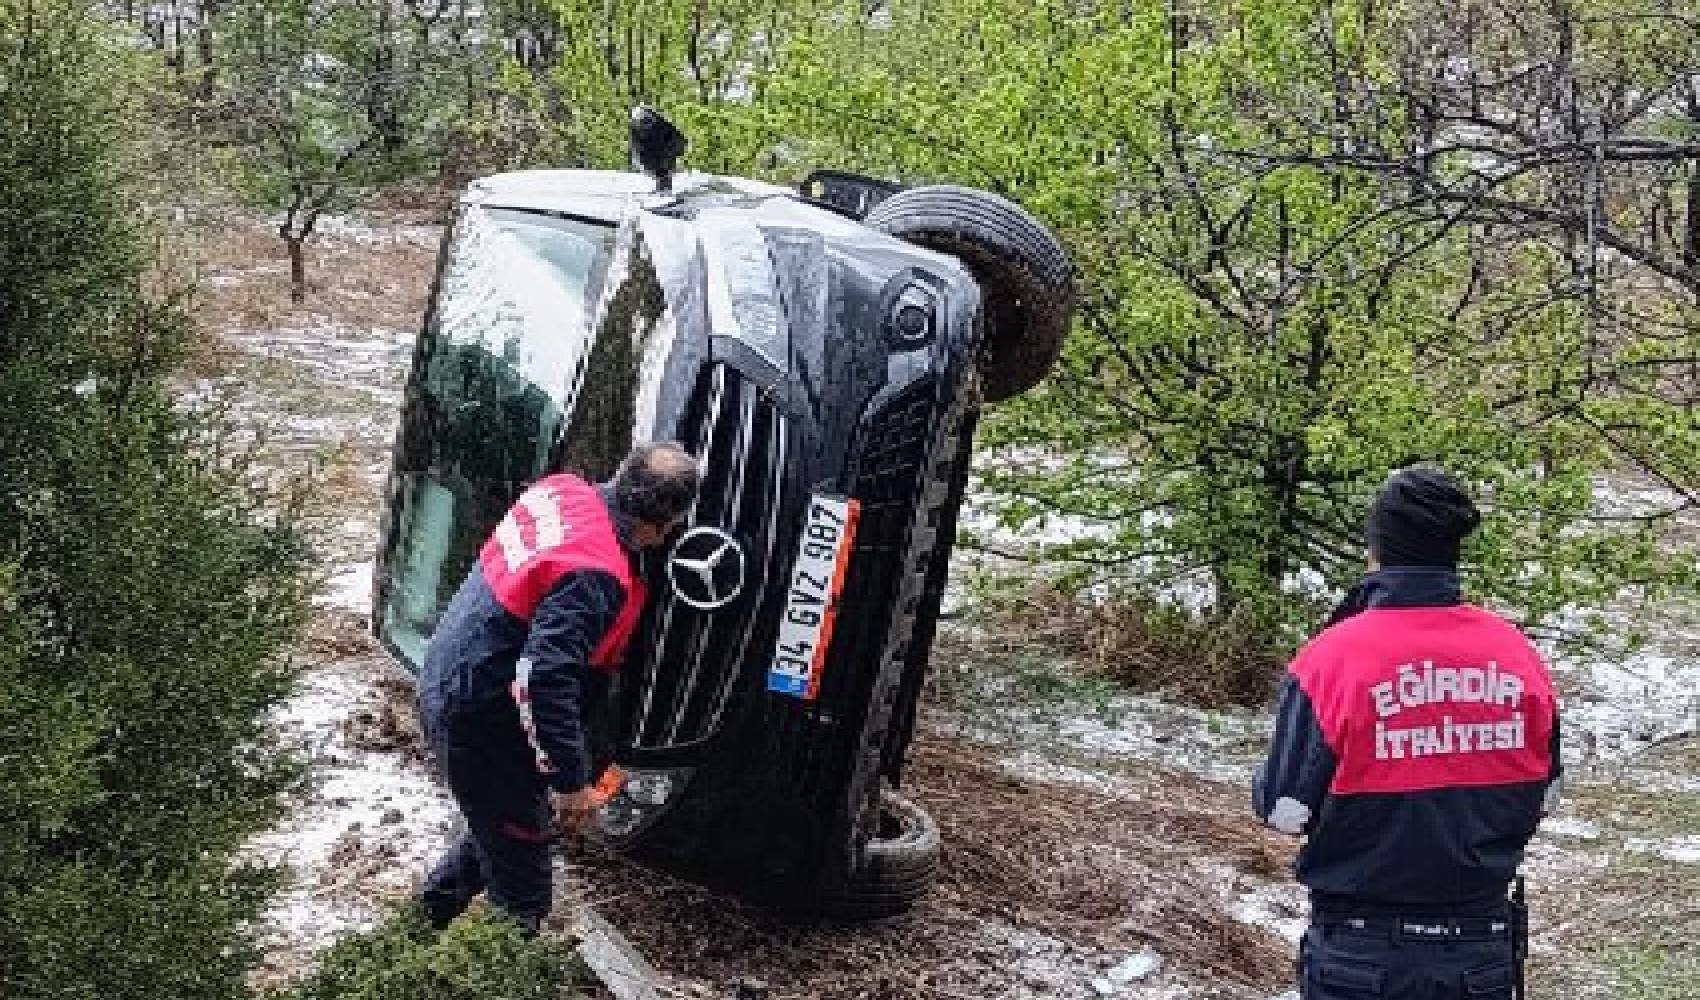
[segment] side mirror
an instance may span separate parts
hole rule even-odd
[[[633,108],[630,125],[630,149],[633,168],[655,179],[657,193],[670,192],[678,160],[688,148],[688,139],[675,125],[657,111],[645,104]]]

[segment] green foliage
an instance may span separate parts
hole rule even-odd
[[[266,873],[237,860],[238,848],[277,815],[279,798],[296,780],[295,761],[277,747],[265,720],[289,689],[290,673],[277,656],[305,610],[304,553],[288,523],[262,511],[262,499],[231,464],[213,458],[218,430],[191,424],[176,410],[168,383],[189,331],[181,308],[148,292],[148,245],[126,183],[133,146],[135,59],[88,6],[66,0],[0,0],[0,170],[9,186],[0,214],[0,459],[0,835],[0,992],[9,998],[208,1000],[240,996],[253,949],[247,928],[265,900]]]
[[[985,496],[1012,530],[1068,515],[1099,530],[1046,553],[1091,578],[1150,595],[1186,594],[1205,622],[1232,622],[1278,652],[1311,627],[1331,594],[1360,570],[1362,509],[1388,470],[1417,459],[1451,467],[1477,486],[1491,519],[1467,552],[1473,595],[1540,627],[1570,608],[1659,595],[1692,582],[1692,562],[1671,558],[1671,511],[1604,512],[1598,487],[1603,473],[1653,468],[1681,507],[1693,506],[1700,463],[1694,380],[1699,231],[1684,206],[1700,204],[1699,155],[1650,147],[1700,132],[1700,97],[1683,104],[1694,28],[1630,15],[1619,0],[1521,8],[1517,18],[1479,4],[1212,0],[1180,7],[1066,0],[916,0],[894,4],[574,0],[375,6],[352,0],[242,0],[217,9],[217,77],[204,88],[244,191],[285,216],[280,231],[297,255],[316,218],[401,175],[510,166],[623,167],[628,109],[638,101],[662,105],[691,135],[690,167],[794,182],[814,166],[844,167],[907,181],[947,180],[990,188],[1019,199],[1066,236],[1084,278],[1078,325],[1057,375],[985,422]],[[1590,166],[1566,142],[1516,143],[1570,119],[1585,137],[1619,128],[1626,152]],[[1484,139],[1458,125],[1481,79],[1513,80],[1474,103],[1475,114],[1504,124]],[[1465,50],[1473,61],[1470,81],[1433,70]]]
[[[1600,474],[1655,464],[1681,491],[1700,473],[1692,392],[1673,391],[1669,359],[1695,356],[1691,300],[1673,288],[1649,295],[1645,274],[1616,286],[1580,280],[1575,232],[1481,221],[1396,171],[1352,166],[1376,151],[1413,148],[1423,140],[1409,108],[1374,96],[1437,58],[1408,46],[1430,24],[1454,25],[1450,7],[1214,0],[1174,13],[1161,5],[935,0],[882,6],[832,4],[769,26],[758,9],[716,8],[762,33],[735,86],[691,92],[677,40],[688,10],[636,25],[619,50],[646,52],[644,86],[606,98],[623,76],[599,64],[594,31],[555,71],[589,117],[566,127],[589,163],[616,165],[621,104],[638,95],[662,98],[693,135],[693,166],[794,180],[812,166],[838,166],[910,181],[949,179],[1012,194],[1065,234],[1085,279],[1078,326],[1059,372],[1042,389],[996,412],[984,427],[986,493],[1012,530],[1065,514],[1100,529],[1048,553],[1129,588],[1164,594],[1180,583],[1205,620],[1229,624],[1278,653],[1314,625],[1332,593],[1362,570],[1361,515],[1387,471],[1418,459],[1452,468],[1476,486],[1491,519],[1466,553],[1472,594],[1540,626],[1568,607],[1604,605],[1628,586],[1649,597],[1692,582],[1692,560],[1671,556],[1669,517],[1601,519]],[[1623,84],[1671,77],[1683,38],[1582,20],[1588,27],[1577,60]],[[1460,154],[1425,165],[1435,184],[1470,167]],[[1512,174],[1502,190],[1534,199],[1551,193]],[[1519,59],[1504,38],[1480,58]]]
[[[548,938],[526,939],[516,924],[495,914],[461,917],[441,934],[434,933],[411,908],[402,908],[371,930],[343,937],[322,956],[318,969],[304,981],[276,996],[275,1000],[440,1000],[562,1000],[581,980],[578,966],[562,943]]]
[[[817,0],[802,2],[755,0],[711,4],[690,0],[611,4],[600,0],[505,0],[495,7],[507,25],[526,24],[528,36],[549,38],[547,58],[523,66],[510,61],[502,75],[508,110],[532,140],[523,160],[532,166],[622,168],[627,164],[627,123],[630,109],[641,102],[664,107],[692,136],[693,162],[701,165],[738,164],[736,173],[750,172],[752,142],[760,139],[746,112],[777,73],[778,41],[805,32],[834,5]]]
[[[1014,646],[1021,653],[1005,667],[1012,692],[1036,696],[1061,695],[1075,705],[1096,703],[1102,711],[1104,692],[1151,691],[1185,704],[1215,708],[1267,699],[1279,663],[1250,622],[1201,619],[1182,609],[1135,592],[1085,600],[1065,580],[989,577],[975,585],[974,605],[978,630]],[[1057,674],[1057,655],[1088,670],[1078,677]],[[981,649],[971,659],[975,670],[990,657]]]
[[[214,145],[228,185],[253,206],[282,215],[277,229],[291,255],[293,297],[300,302],[306,295],[304,246],[324,214],[348,210],[371,197],[379,186],[412,177],[445,160],[448,136],[465,131],[464,113],[453,99],[455,70],[472,57],[461,36],[439,42],[421,8],[408,6],[417,23],[406,24],[396,5],[355,0],[235,0],[217,9],[217,75],[210,74],[199,98],[210,125],[186,131],[185,139]]]
[[[1670,557],[1670,516],[1602,516],[1601,474],[1655,467],[1686,508],[1700,469],[1693,374],[1695,289],[1651,280],[1685,273],[1658,235],[1674,219],[1696,156],[1658,174],[1640,166],[1644,144],[1590,178],[1564,155],[1537,147],[1504,153],[1505,170],[1483,169],[1481,142],[1453,139],[1429,109],[1455,99],[1441,54],[1468,47],[1483,76],[1512,78],[1563,46],[1579,109],[1606,123],[1615,109],[1682,86],[1692,31],[1661,29],[1605,0],[1560,9],[1529,4],[1516,34],[1498,29],[1505,16],[1467,4],[1214,0],[1180,7],[1055,0],[926,0],[878,5],[822,0],[801,4],[502,0],[491,21],[521,57],[500,64],[496,121],[526,165],[619,168],[626,163],[626,110],[639,101],[662,105],[691,135],[690,167],[794,182],[816,166],[844,167],[911,182],[946,180],[991,188],[1019,199],[1065,235],[1084,277],[1079,323],[1058,373],[1038,391],[999,410],[984,424],[984,495],[1011,530],[1068,515],[1098,530],[1046,553],[1118,587],[1160,596],[1183,592],[1202,619],[1249,633],[1271,654],[1293,644],[1362,565],[1361,516],[1387,471],[1417,459],[1451,467],[1475,485],[1491,518],[1467,553],[1473,595],[1540,627],[1569,608],[1658,595],[1693,581],[1691,560]],[[1539,129],[1545,101],[1570,85],[1495,92],[1513,135]],[[1700,112],[1655,115],[1647,134],[1685,140]],[[1602,256],[1597,231],[1624,259]]]

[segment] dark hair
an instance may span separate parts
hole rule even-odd
[[[639,444],[624,460],[613,478],[614,499],[623,513],[656,526],[666,526],[685,514],[693,504],[699,488],[701,475],[698,461],[674,441]]]

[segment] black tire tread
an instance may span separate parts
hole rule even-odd
[[[828,893],[821,901],[820,909],[824,915],[840,919],[859,920],[894,916],[907,911],[936,878],[941,848],[941,837],[935,820],[922,809],[887,788],[881,792],[881,807],[907,817],[905,836],[893,841],[870,840],[865,852],[864,865],[854,882],[841,885],[838,891]]]
[[[1026,391],[1043,378],[1059,356],[1074,303],[1073,268],[1065,250],[1045,226],[1016,204],[993,193],[949,185],[909,188],[880,203],[864,221],[870,227],[958,257],[978,279],[987,302],[988,334],[982,349],[983,392],[987,401],[996,402]]]
[[[1046,227],[1018,204],[992,192],[957,185],[940,184],[909,188],[889,198],[868,215],[868,220],[884,220],[900,215],[920,215],[948,211],[952,219],[959,217],[974,219],[989,228],[1009,231],[1034,248],[1045,248],[1048,252],[1036,257],[1036,261],[1053,265],[1051,280],[1060,282],[1069,278],[1071,269],[1067,256]]]

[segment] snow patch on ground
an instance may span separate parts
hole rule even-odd
[[[1010,970],[1016,997],[1051,997],[1086,996],[1085,987],[1098,973],[1100,966],[1096,956],[1061,938],[1032,929],[988,921],[976,929],[989,943],[1020,955],[1011,964]]]
[[[1549,817],[1541,822],[1539,832],[1551,836],[1565,837],[1586,840],[1595,840],[1601,836],[1600,826],[1595,822],[1576,818],[1564,817]]]
[[[1262,928],[1296,945],[1302,936],[1309,919],[1309,902],[1304,890],[1295,881],[1257,885],[1239,894],[1229,908],[1230,915],[1241,922]]]
[[[997,995],[1015,1000],[1098,1000],[1112,997],[1121,1000],[1183,1000],[1197,995],[1198,984],[1172,968],[1159,953],[1146,946],[1128,953],[1097,953],[1079,948],[1060,938],[1035,930],[987,922],[977,928],[978,935],[995,945],[1019,954],[1010,964],[1011,981],[1008,988]]]
[[[1037,511],[1014,527],[1006,523],[1000,509],[1007,499],[987,490],[978,477],[971,477],[958,518],[959,531],[975,542],[959,550],[957,565],[1018,575],[1044,573],[1044,568],[1030,560],[1082,543],[1108,543],[1114,541],[1123,528],[1118,520],[1078,514]],[[1196,611],[1209,606],[1215,599],[1215,587],[1206,574],[1195,570],[1172,574],[1153,594],[1176,607]],[[1157,573],[1160,565],[1155,559],[1143,558],[1119,565],[1111,572],[1096,574],[1081,593],[1088,599],[1108,598],[1116,581]],[[1139,519],[1147,530],[1163,523],[1168,516],[1160,512],[1144,512]],[[990,453],[976,454],[975,466],[1008,460]],[[960,604],[947,592],[946,608]],[[952,581],[962,576],[961,572],[953,572]]]
[[[1110,522],[1079,516],[1049,512],[1036,515],[1018,528],[1008,528],[996,510],[983,503],[976,503],[974,498],[985,496],[978,484],[971,481],[958,521],[960,528],[991,548],[1019,554],[1036,553],[1084,540],[1103,541],[1112,538],[1115,533],[1115,525]]]
[[[1086,768],[1057,763],[1036,752],[1029,750],[1013,754],[1002,759],[1001,765],[1012,776],[1059,784],[1075,784],[1111,794],[1123,789],[1127,783],[1110,774]]]
[[[362,491],[383,480],[415,330],[353,324],[311,310],[334,296],[292,310],[266,328],[222,331],[235,363],[227,372],[184,386],[179,403],[187,409],[227,415],[269,445],[284,447],[279,462],[290,463],[289,453],[325,454],[333,445],[352,448],[340,458],[357,483],[321,538],[332,566],[314,602],[320,614],[314,628],[355,633],[336,642],[351,649],[309,667],[296,694],[274,718],[279,730],[305,747],[313,779],[284,823],[249,843],[253,857],[288,868],[289,884],[263,917],[262,936],[267,955],[257,978],[276,982],[299,974],[336,936],[369,926],[388,900],[407,895],[459,826],[458,811],[413,748],[406,753],[374,737],[374,720],[412,714],[404,692],[385,678],[387,666],[379,656],[361,654],[356,625],[346,616],[369,613],[377,514]],[[349,217],[327,216],[320,221],[318,249],[347,254],[351,269],[360,248],[389,242],[436,246],[440,227],[374,226]],[[243,285],[278,271],[280,264],[228,268],[210,279],[216,288]]]
[[[433,247],[441,240],[442,230],[441,226],[376,224],[350,214],[327,214],[319,217],[314,230],[314,240],[336,242],[362,246],[377,244],[410,243],[415,245]],[[275,233],[284,220],[280,215],[261,222],[258,227]]]
[[[1089,706],[1036,703],[1012,689],[1013,680],[988,679],[988,688],[972,693],[970,703],[948,714],[940,712],[938,726],[947,733],[985,744],[1017,748],[1005,765],[1022,776],[1114,789],[1116,773],[1135,761],[1156,763],[1217,781],[1247,783],[1266,742],[1271,722],[1260,713],[1245,711],[1209,711],[1170,704],[1149,695],[1115,694]]]
[[[1689,503],[1681,493],[1650,479],[1619,475],[1614,477],[1600,476],[1593,481],[1591,512],[1597,516],[1612,517],[1643,517],[1656,516],[1664,512],[1684,510]]]
[[[1631,838],[1625,842],[1625,848],[1640,853],[1652,854],[1670,861],[1686,864],[1700,864],[1700,836],[1691,835],[1667,838]]]
[[[398,397],[411,351],[414,332],[374,328],[360,329],[328,324],[317,328],[282,328],[262,333],[227,333],[225,340],[251,356],[284,361],[311,372],[317,382],[373,397],[391,405]]]
[[[1144,948],[1120,961],[1101,976],[1092,979],[1093,990],[1101,996],[1114,996],[1122,994],[1133,984],[1146,979],[1161,968],[1164,963],[1162,956],[1149,948]]]
[[[368,927],[384,900],[406,893],[434,856],[443,849],[458,814],[451,800],[425,771],[407,766],[397,754],[362,751],[349,743],[348,724],[359,711],[373,707],[368,681],[371,666],[342,661],[309,673],[298,695],[286,704],[275,721],[282,731],[304,743],[313,764],[313,783],[284,824],[251,842],[250,849],[258,858],[288,866],[292,876],[287,888],[265,915],[267,948],[285,955],[313,952],[344,932]]]
[[[1640,649],[1604,655],[1578,656],[1547,648],[1547,652],[1561,687],[1567,758],[1587,763],[1621,761],[1662,742],[1700,732],[1700,661],[1693,654],[1700,641],[1693,626],[1674,625],[1657,633]],[[1626,633],[1635,624],[1630,611],[1610,610],[1569,615],[1564,624],[1576,628],[1585,627],[1588,619],[1599,619],[1608,628]]]
[[[340,568],[327,582],[325,591],[315,597],[314,603],[320,606],[362,614],[369,612],[372,602],[374,563],[362,562]]]

